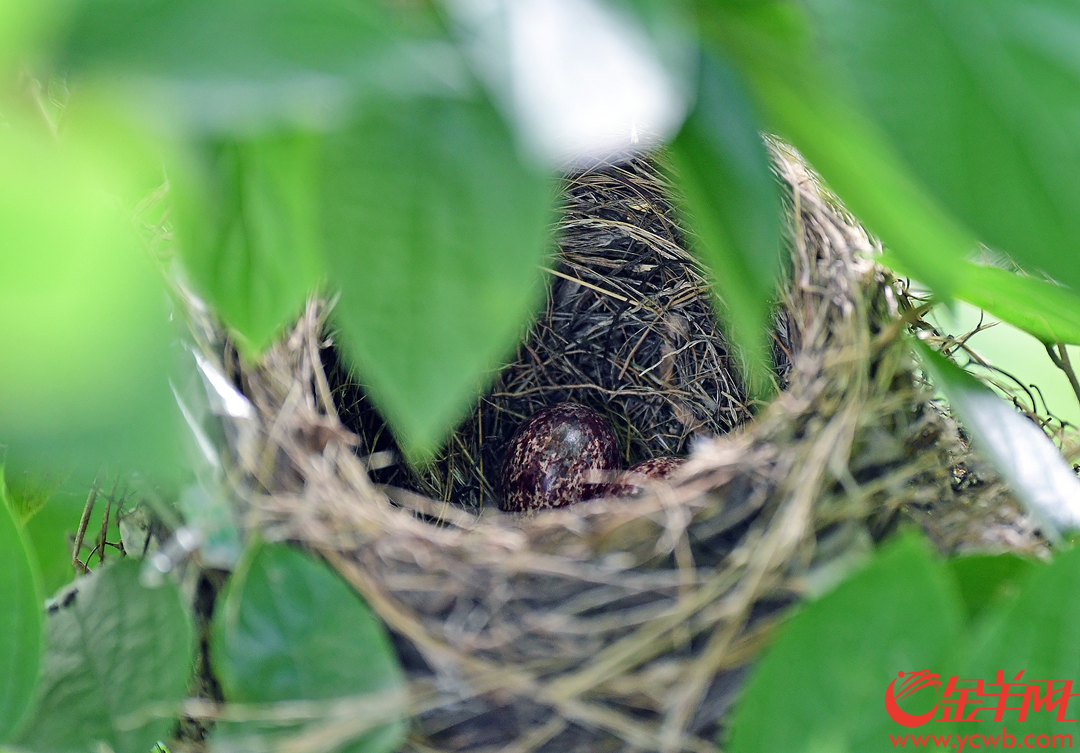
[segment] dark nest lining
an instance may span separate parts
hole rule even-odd
[[[672,189],[654,161],[637,159],[617,165],[605,165],[565,179],[557,267],[550,271],[546,302],[512,361],[503,368],[472,414],[460,425],[435,463],[420,472],[398,464],[376,472],[375,480],[477,511],[498,500],[498,472],[505,448],[516,427],[543,408],[566,400],[586,405],[606,416],[618,433],[625,466],[659,455],[686,455],[695,435],[723,435],[750,419],[752,412],[737,366],[714,314],[714,301],[702,267],[687,250],[669,197]],[[362,454],[397,450],[382,420],[338,361],[328,370],[342,421],[362,439]],[[785,317],[777,316],[774,353],[781,382],[791,367]]]

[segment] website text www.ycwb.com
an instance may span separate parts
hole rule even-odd
[[[995,736],[972,733],[968,734],[888,734],[893,747],[933,748],[950,748],[958,751],[967,748],[1073,748],[1073,738],[1072,734],[1044,734],[1032,733],[1021,735],[1010,734],[1003,726],[1002,732]]]

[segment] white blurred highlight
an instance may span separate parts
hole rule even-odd
[[[961,419],[969,426],[976,441],[995,461],[996,470],[1009,482],[1011,487],[1043,524],[1044,533],[1054,539],[1054,531],[1080,531],[1080,481],[1053,443],[1033,421],[1017,412],[1011,404],[990,392],[946,392]]]
[[[674,136],[686,113],[690,98],[681,79],[665,67],[658,50],[636,19],[602,0],[445,0],[462,36],[476,72],[494,93],[499,104],[509,113],[530,150],[546,164],[564,168],[639,152]]]

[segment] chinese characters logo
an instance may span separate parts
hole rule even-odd
[[[1066,717],[1069,699],[1079,694],[1071,693],[1072,681],[1058,680],[1023,680],[1023,670],[1010,680],[1005,679],[1003,670],[997,670],[995,682],[951,676],[943,689],[939,674],[924,669],[913,672],[901,672],[888,686],[885,693],[885,709],[892,720],[905,727],[917,727],[932,721],[1004,721],[1008,712],[1015,712],[1017,716],[1009,718],[1021,722],[1027,721],[1030,712],[1053,712],[1055,721],[1077,721]],[[933,707],[921,713],[912,713],[900,707],[898,701],[926,687],[933,687],[939,696]]]

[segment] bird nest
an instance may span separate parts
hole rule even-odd
[[[500,370],[492,385],[434,462],[420,470],[398,462],[372,473],[377,483],[404,488],[478,512],[500,499],[498,476],[504,450],[516,428],[543,408],[568,400],[589,407],[605,417],[618,434],[624,468],[653,457],[685,455],[694,436],[725,434],[750,419],[753,408],[740,380],[738,367],[714,315],[714,299],[703,268],[686,249],[670,200],[671,189],[652,161],[637,159],[572,176],[566,182],[559,232],[557,268],[551,269],[546,300],[514,358]],[[359,439],[361,454],[391,453],[400,458],[398,448],[362,388],[330,351],[328,372],[338,416]],[[786,319],[778,313],[774,334],[778,381],[784,379],[790,367]]]
[[[704,280],[684,248],[658,176],[644,163],[587,173],[568,180],[566,217],[563,254],[547,306],[524,349],[456,435],[435,471],[426,475],[398,467],[374,470],[388,445],[375,418],[345,401],[349,391],[326,376],[335,372],[324,303],[311,302],[298,324],[253,367],[240,367],[219,332],[200,335],[202,354],[232,376],[255,408],[257,430],[231,446],[231,469],[245,525],[272,539],[298,542],[324,557],[367,601],[391,632],[408,675],[413,726],[405,748],[417,751],[716,751],[715,738],[742,679],[786,607],[825,583],[906,515],[924,523],[941,547],[1034,548],[1038,542],[1001,485],[985,473],[980,484],[958,483],[956,469],[972,462],[955,428],[920,379],[904,334],[920,311],[901,285],[874,262],[873,240],[825,192],[797,156],[778,147],[773,160],[785,192],[791,265],[777,339],[785,389],[753,417],[711,315]],[[603,499],[524,517],[494,511],[490,468],[498,463],[498,444],[537,407],[568,398],[591,405],[617,421],[626,461],[692,449],[678,475],[631,498]],[[339,724],[319,740],[323,750],[363,729]],[[644,293],[668,298],[660,309],[634,308]],[[623,205],[612,208],[613,183],[624,183]],[[562,353],[558,375],[543,354]]]

